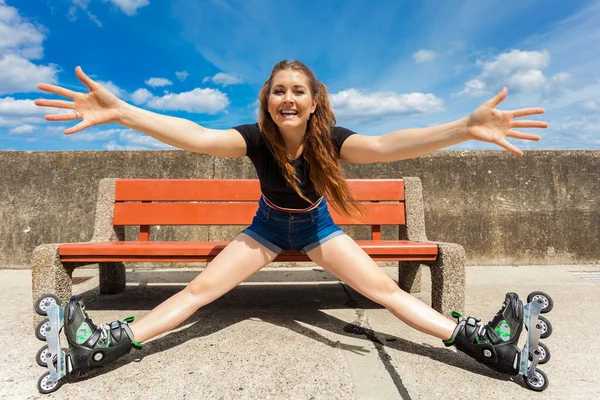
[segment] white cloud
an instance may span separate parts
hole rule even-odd
[[[150,99],[153,97],[152,93],[148,90],[144,88],[139,88],[141,89],[136,90],[131,96],[132,101],[136,104],[140,105],[145,103]]]
[[[550,127],[555,134],[551,134],[550,140],[553,140],[558,147],[564,149],[570,148],[589,149],[600,149],[600,115],[597,113],[592,113],[594,114],[560,118],[551,122]]]
[[[420,63],[430,61],[436,58],[436,53],[432,51],[423,49],[418,51],[413,54],[413,57],[417,63]]]
[[[397,115],[418,114],[430,113],[443,111],[443,100],[430,93],[426,94],[420,93],[401,94],[393,92],[383,92],[367,93],[353,88],[330,95],[332,106],[337,116],[356,121]]]
[[[205,83],[209,81],[225,86],[242,83],[242,80],[234,75],[230,74],[222,73],[218,73],[212,77],[206,77],[203,79],[203,83]]]
[[[57,84],[56,74],[61,71],[57,65],[51,64],[47,66],[33,64],[30,60],[41,59],[44,52],[42,44],[45,39],[46,28],[38,24],[34,25],[19,15],[17,8],[7,6],[0,2],[0,95],[15,93],[37,91],[37,83],[44,82]]]
[[[537,93],[547,96],[558,95],[568,82],[570,77],[568,73],[560,72],[549,78],[541,71],[550,65],[550,55],[548,51],[522,51],[516,49],[499,55],[490,61],[477,60],[476,65],[481,67],[481,72],[477,77],[467,82],[463,90],[452,95],[453,97],[464,96],[480,97],[495,94],[501,87],[506,85],[511,93]]]
[[[486,87],[486,83],[478,79],[474,79],[465,83],[465,88],[460,92],[452,95],[452,97],[456,97],[465,95],[470,96],[477,97],[485,95],[489,93]]]
[[[600,111],[600,99],[596,100],[589,100],[583,103],[583,105],[582,105],[584,109],[592,111]]]
[[[55,114],[69,112],[69,110],[60,109],[49,107],[40,107],[35,105],[33,100],[25,99],[15,99],[11,97],[4,98],[0,98],[0,127],[18,127],[24,125],[45,124],[49,123],[42,117],[47,114]]]
[[[214,89],[204,89],[196,88],[194,90],[177,94],[170,93],[160,97],[154,97],[146,102],[151,108],[162,110],[182,110],[192,112],[214,114],[224,110],[230,104],[226,94]]]
[[[15,93],[22,93],[38,91],[37,84],[41,82],[56,84],[57,80],[56,76],[60,69],[57,65],[51,64],[47,66],[35,65],[26,59],[16,55],[9,54],[0,59],[0,95]]]
[[[120,98],[123,98],[127,96],[127,94],[124,90],[120,88],[115,84],[111,81],[96,81],[99,83],[116,96]]]
[[[188,76],[190,76],[190,74],[186,71],[183,71],[179,72],[175,72],[175,73],[177,77],[180,81],[185,81]]]
[[[146,83],[146,84],[153,87],[161,87],[170,85],[174,84],[169,80],[164,78],[150,78],[144,82]]]
[[[36,117],[30,116],[22,117],[6,116],[0,115],[0,127],[11,127],[18,126],[24,124],[40,124],[45,122],[44,118],[40,117]]]
[[[497,76],[507,76],[524,71],[544,69],[549,65],[550,59],[550,54],[545,50],[540,52],[534,51],[521,51],[516,49],[507,53],[503,53],[498,56],[492,61],[486,62],[481,60],[477,60],[477,65],[483,66],[481,75],[483,79],[488,79]]]
[[[129,16],[133,16],[137,13],[138,9],[148,6],[150,4],[150,0],[103,0],[104,2],[109,1],[116,6],[125,14]]]
[[[35,105],[33,100],[25,99],[15,99],[11,97],[4,98],[0,98],[0,115],[36,115],[38,116],[43,115],[49,112],[48,110],[59,110],[54,108],[40,107]]]
[[[114,139],[104,146],[108,150],[154,150],[158,149],[167,150],[177,150],[177,148],[161,142],[149,136],[138,133],[132,130],[123,130],[120,134],[120,141],[126,144],[120,144]]]
[[[26,124],[25,124],[9,130],[9,134],[19,135],[20,134],[25,134],[30,133],[34,131],[39,128],[32,125]]]
[[[12,54],[29,59],[39,59],[43,58],[43,51],[42,42],[44,41],[47,30],[44,26],[37,24],[35,25],[20,16],[17,9],[13,7],[7,6],[2,2],[0,5],[0,55]]]
[[[89,19],[93,22],[100,28],[102,28],[102,24],[99,20],[96,15],[92,14],[88,9],[88,6],[91,0],[71,0],[72,4],[67,15],[68,20],[73,21],[77,20],[77,15],[78,9],[83,11],[87,15]]]
[[[71,135],[65,136],[65,138],[69,138],[69,140],[80,141],[95,141],[106,140],[110,138],[116,134],[119,134],[128,131],[132,131],[129,129],[115,128],[117,129],[107,129],[103,130],[97,129],[86,129],[85,131],[76,133]]]

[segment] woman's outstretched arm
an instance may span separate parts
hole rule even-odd
[[[81,82],[85,84],[90,91],[86,93],[75,92],[58,86],[46,84],[39,84],[37,88],[69,98],[73,101],[39,99],[35,101],[35,105],[73,110],[73,113],[51,114],[44,117],[50,121],[72,121],[82,119],[78,124],[64,131],[65,134],[72,134],[83,130],[89,127],[113,122],[146,134],[169,145],[190,151],[208,154],[223,157],[243,157],[246,153],[246,143],[240,134],[233,129],[225,130],[208,129],[186,119],[168,116],[141,109],[125,102],[114,95],[101,85],[87,76],[80,67],[76,67],[76,75]]]
[[[517,155],[522,156],[523,152],[507,141],[506,137],[527,140],[539,140],[541,136],[516,131],[512,128],[548,128],[548,123],[543,121],[525,120],[512,120],[515,118],[544,113],[544,108],[528,108],[511,111],[502,111],[495,108],[507,95],[507,89],[503,88],[501,92],[493,98],[485,102],[468,116],[452,122],[432,127],[401,130],[396,131],[380,136],[351,135],[344,143],[341,150],[341,158],[346,161],[357,163],[387,162],[413,158],[447,147],[470,140],[477,140],[496,144]]]

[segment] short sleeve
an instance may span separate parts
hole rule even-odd
[[[259,128],[257,123],[254,124],[246,124],[237,126],[232,128],[236,130],[241,134],[245,141],[247,149],[246,154],[252,161],[258,152],[261,137]]]
[[[339,126],[333,126],[332,133],[333,143],[339,157],[342,146],[346,139],[352,135],[357,134],[353,131]]]

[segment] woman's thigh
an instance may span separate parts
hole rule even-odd
[[[273,260],[277,254],[268,249],[246,234],[240,233],[237,237],[224,248],[192,282],[190,282],[186,289],[198,295],[210,297],[213,300],[221,296],[248,278]]]
[[[352,238],[345,234],[333,238],[307,253],[311,260],[318,264],[338,278],[366,297],[380,304],[384,304],[390,295],[400,290],[398,286],[371,258]]]

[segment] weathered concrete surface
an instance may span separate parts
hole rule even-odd
[[[520,378],[507,378],[483,367],[465,355],[444,347],[440,340],[416,331],[398,320],[391,312],[368,300],[321,269],[313,267],[264,269],[221,298],[199,310],[178,328],[146,344],[141,352],[133,352],[80,382],[66,384],[54,395],[41,397],[64,399],[353,399],[435,399],[440,398],[473,400],[498,398],[523,399],[542,398],[546,400],[600,398],[600,371],[597,366],[600,343],[597,339],[597,306],[600,301],[600,282],[588,279],[600,275],[600,265],[512,267],[491,266],[467,268],[467,314],[487,320],[498,310],[507,291],[516,291],[522,298],[535,289],[552,294],[555,304],[553,311],[545,315],[554,327],[552,336],[544,340],[552,355],[550,362],[540,367],[549,376],[550,386],[542,395],[525,389]],[[36,389],[36,381],[45,371],[34,362],[35,354],[42,344],[32,333],[31,272],[27,270],[0,270],[0,319],[6,323],[0,334],[3,350],[0,354],[0,399],[32,399],[40,397]],[[125,292],[113,296],[99,295],[97,270],[76,269],[74,278],[89,279],[74,285],[74,291],[83,296],[87,311],[95,322],[103,323],[133,315],[139,317],[185,286],[200,271],[184,270],[127,271],[128,283]],[[429,303],[429,270],[424,268],[423,292],[415,296]],[[396,268],[383,268],[390,277],[395,277]]]
[[[405,176],[420,177],[423,184],[426,232],[429,240],[462,244],[465,248],[468,265],[503,265],[596,263],[600,258],[600,156],[600,151],[527,151],[523,157],[517,157],[505,151],[439,151],[429,155],[406,161],[366,165],[345,165],[348,178],[395,178]],[[222,159],[181,151],[71,151],[67,152],[0,152],[0,264],[8,268],[30,268],[33,248],[42,243],[83,242],[91,240],[98,185],[101,178],[256,178],[253,167],[247,159]],[[244,227],[207,228],[185,227],[154,227],[151,233],[157,240],[205,240],[230,239]],[[366,238],[367,230],[348,228],[349,233],[357,239]],[[394,238],[398,231],[390,227],[383,231],[383,238]],[[138,237],[135,230],[127,228],[126,239]]]

